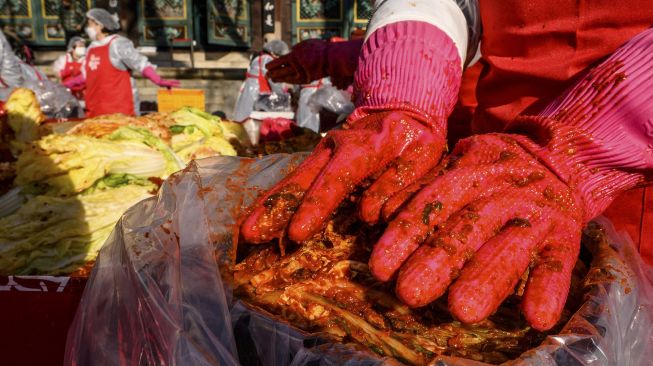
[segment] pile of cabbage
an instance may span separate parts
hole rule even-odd
[[[34,93],[26,89],[17,89],[10,97],[4,107],[5,119],[14,134],[10,146],[16,159],[13,163],[15,171],[14,187],[0,197],[0,275],[48,274],[52,275],[72,273],[94,260],[116,222],[127,209],[143,199],[155,194],[162,179],[185,167],[190,160],[219,155],[237,155],[233,145],[242,146],[248,144],[247,134],[241,125],[226,121],[198,110],[186,108],[167,114],[156,114],[137,118],[120,115],[103,116],[76,122],[46,123]]]

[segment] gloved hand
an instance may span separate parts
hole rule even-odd
[[[558,321],[568,294],[572,271],[579,251],[581,229],[591,219],[602,212],[618,194],[645,181],[644,173],[653,170],[653,136],[646,127],[653,118],[653,106],[647,98],[653,85],[653,29],[632,40],[537,116],[523,116],[516,119],[508,129],[516,134],[493,134],[476,136],[460,141],[439,170],[430,174],[401,194],[395,196],[386,206],[385,216],[393,219],[375,247],[369,262],[373,275],[386,282],[398,271],[396,294],[408,305],[418,307],[428,304],[449,290],[449,311],[464,323],[475,323],[491,315],[512,291],[522,275],[532,265],[521,306],[527,321],[537,330],[549,330]],[[397,214],[393,213],[413,192],[417,192]]]
[[[62,82],[63,85],[69,89],[72,89],[81,87],[85,85],[86,81],[84,75],[81,73],[76,76],[68,79],[66,81]]]
[[[329,132],[308,158],[291,174],[255,202],[250,215],[243,223],[241,233],[248,242],[260,243],[282,235],[288,224],[287,233],[291,240],[304,241],[320,230],[343,199],[365,179],[371,176],[375,182],[364,192],[359,205],[359,215],[365,221],[371,223],[378,221],[383,204],[397,192],[413,182],[437,165],[445,146],[446,119],[455,104],[462,71],[460,57],[452,40],[435,26],[420,22],[400,22],[379,28],[365,45],[356,77],[358,89],[357,107],[343,129]]]
[[[291,240],[304,241],[322,229],[331,214],[346,196],[368,176],[375,174],[378,178],[364,194],[361,203],[361,215],[373,220],[371,211],[376,210],[377,216],[383,201],[435,165],[438,161],[444,147],[444,131],[430,124],[417,113],[390,110],[373,114],[348,124],[344,129],[330,131],[304,162],[291,174],[255,202],[253,211],[243,224],[241,233],[248,242],[256,243],[265,242],[281,235],[292,217],[287,233]]]
[[[284,82],[292,84],[308,84],[313,81],[329,76],[335,77],[334,83],[335,87],[343,88],[348,85],[336,85],[353,81],[363,40],[333,43],[322,40],[306,40],[294,46],[289,54],[275,59],[266,65],[267,76],[276,82]]]
[[[70,77],[74,77],[79,75],[82,73],[81,70],[75,70],[71,68],[64,68],[60,73],[60,78],[63,79]]]
[[[179,87],[181,83],[177,80],[168,80],[161,78],[153,67],[149,66],[142,70],[142,75],[158,86],[165,87],[169,89],[175,87]]]

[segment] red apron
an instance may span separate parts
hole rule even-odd
[[[249,72],[245,73],[247,78],[253,78],[258,80],[259,88],[259,94],[271,94],[272,91],[270,85],[263,72],[263,66],[262,62],[263,58],[261,54],[258,58],[259,73],[256,75],[250,74]]]
[[[66,56],[66,62],[63,69],[60,73],[61,80],[64,84],[68,80],[76,77],[82,73],[82,63],[74,61],[70,56]],[[85,86],[81,85],[71,88],[72,94],[78,99],[83,99]]]
[[[131,82],[131,73],[126,70],[120,70],[114,67],[111,63],[109,50],[114,38],[105,45],[91,48],[86,57],[86,96],[85,96],[87,112],[87,117],[91,117],[108,114],[121,113],[127,115],[134,115],[134,103]]]
[[[522,112],[536,113],[580,77],[589,68],[599,62],[632,37],[653,25],[653,7],[650,0],[635,0],[625,3],[612,0],[481,0],[480,7],[483,30],[481,48],[483,69],[478,79],[473,77],[473,71],[469,72],[470,77],[464,80],[469,86],[478,82],[476,94],[478,105],[475,109],[471,130],[474,134],[502,130],[506,123]],[[626,230],[639,247],[643,258],[653,265],[653,188],[632,190],[619,197],[605,213],[619,230]],[[462,87],[463,95],[468,88]]]

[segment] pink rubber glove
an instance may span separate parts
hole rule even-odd
[[[63,82],[61,83],[70,90],[84,86],[86,83],[85,77],[81,72],[80,74],[74,77],[70,78]]]
[[[267,74],[274,82],[284,82],[292,84],[308,84],[313,81],[329,76],[333,76],[332,81],[336,87],[343,88],[350,84],[353,79],[356,70],[359,54],[364,40],[334,43],[321,40],[306,40],[294,46],[289,54],[275,59],[266,65]]]
[[[158,86],[165,87],[169,89],[175,87],[179,87],[181,83],[177,80],[168,80],[161,78],[153,67],[149,66],[142,70],[142,75]]]
[[[489,317],[512,291],[525,270],[532,265],[522,304],[525,317],[536,330],[547,330],[554,326],[559,318],[568,294],[572,271],[579,251],[581,229],[588,221],[602,212],[620,193],[645,181],[645,174],[653,170],[653,104],[650,97],[653,89],[653,30],[648,30],[633,39],[537,116],[521,116],[511,124],[510,131],[519,133],[479,135],[461,141],[439,169],[433,172],[387,204],[385,215],[390,216],[412,192],[417,192],[396,215],[375,247],[370,260],[370,269],[379,280],[387,281],[399,270],[396,293],[406,304],[416,307],[427,305],[449,290],[449,309],[454,316],[466,323],[474,323]]]
[[[247,241],[255,243],[264,242],[283,234],[287,226],[288,238],[297,241],[303,241],[320,231],[340,202],[366,178],[372,177],[373,183],[364,193],[359,204],[361,218],[372,224],[379,219],[382,206],[388,199],[437,165],[445,148],[446,120],[455,103],[461,77],[461,62],[456,48],[450,38],[436,27],[422,22],[400,22],[383,27],[376,31],[365,44],[356,76],[357,84],[362,93],[357,103],[359,107],[350,117],[343,129],[329,132],[308,158],[292,173],[254,203],[251,214],[243,223],[241,233]]]

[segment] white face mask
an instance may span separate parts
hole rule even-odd
[[[93,28],[89,27],[87,27],[86,26],[85,31],[91,40],[93,41],[97,40],[97,30]]]
[[[86,47],[76,47],[74,50],[75,55],[79,57],[81,57],[85,56],[86,52]]]

